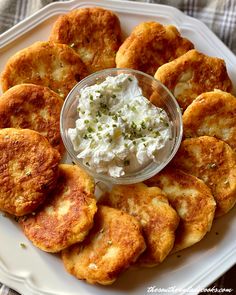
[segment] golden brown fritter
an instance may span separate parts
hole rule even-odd
[[[150,179],[144,182],[150,186],[159,186],[166,194],[171,205],[177,212],[180,217],[180,222],[176,232],[175,233],[175,243],[172,252],[178,251],[188,247],[200,241],[211,228],[212,223],[214,216],[216,203],[209,188],[199,179],[189,174],[187,174],[180,170],[168,167]]]
[[[201,137],[185,139],[182,143],[172,163],[176,167],[203,180],[210,188],[217,204],[216,215],[218,217],[227,213],[234,205],[236,201],[236,155],[229,145],[224,142],[213,137],[205,136],[201,136]]]
[[[2,88],[4,92],[15,85],[25,83],[30,83],[49,87],[51,89],[57,93],[64,99],[66,96],[76,83],[85,77],[88,73],[84,64],[76,53],[69,46],[62,44],[58,44],[51,42],[37,42],[32,45],[18,52],[9,59],[1,75],[1,80]]]
[[[59,153],[54,149],[51,146],[46,138],[33,130],[25,129],[6,128],[0,130],[0,210],[7,212],[14,215],[21,216],[34,211],[45,199],[50,191],[55,187],[58,174],[58,165],[60,158]]]
[[[67,271],[79,279],[85,280],[89,283],[93,284],[97,283],[105,285],[113,283],[117,278],[120,273],[130,266],[145,249],[145,244],[138,221],[133,217],[119,210],[103,206],[98,206],[98,210],[95,215],[94,226],[85,240],[81,243],[76,244],[62,251],[62,256],[63,262]]]
[[[16,128],[31,129],[36,131],[45,136],[53,147],[57,149],[61,154],[64,152],[64,148],[60,134],[60,112],[62,107],[63,101],[60,96],[46,87],[30,84],[20,84],[11,88],[0,97],[0,128]]]
[[[236,152],[236,98],[232,95],[228,93],[218,90],[213,91],[204,93],[197,97],[189,107],[185,111],[183,115],[184,133],[184,137],[196,137],[204,135],[213,136],[219,139],[224,141],[231,146],[231,148]]]
[[[195,50],[190,50],[190,51],[176,59],[160,67],[155,74],[155,78],[163,83],[175,96],[181,108],[186,109],[198,95],[204,92],[211,91],[215,89],[219,89],[228,92],[232,91],[232,83],[228,75],[225,63],[222,59],[205,55]]]
[[[111,11],[96,7],[92,7],[90,8],[82,8],[74,10],[58,18],[52,29],[50,40],[57,43],[67,44],[73,48],[87,67],[89,74],[103,69],[115,67],[115,55],[121,43],[121,32],[120,23],[118,17]]]
[[[175,236],[175,231],[179,222],[179,217],[173,208],[169,205],[168,200],[164,193],[157,187],[148,187],[142,183],[132,185],[114,186],[111,192],[104,195],[99,202],[99,203],[119,209],[137,218],[141,224],[143,233],[147,247],[146,251],[140,256],[137,262],[139,264],[150,267],[158,264],[164,260],[171,250],[174,244]]]
[[[34,245],[43,250],[49,252],[58,252],[75,243],[83,240],[93,225],[93,217],[97,210],[95,197],[94,196],[94,181],[88,174],[75,165],[60,164],[59,167],[59,176],[56,189],[50,193],[46,202],[32,215],[25,218],[21,218],[19,222],[23,228],[24,232],[28,239],[32,241]]]
[[[143,22],[134,28],[129,37],[123,42],[118,51],[116,57],[116,65],[120,68],[130,68],[142,71],[150,75],[154,75],[158,67],[182,55],[194,47],[190,41],[182,37],[176,28],[172,25],[164,26],[157,22]]]

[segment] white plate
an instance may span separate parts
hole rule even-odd
[[[92,286],[77,280],[72,276],[66,273],[59,256],[46,253],[34,247],[24,236],[20,230],[17,223],[6,218],[0,214],[0,281],[10,286],[25,295],[37,294],[44,295],[83,295],[87,294],[106,295],[130,294],[139,295],[148,294],[148,287],[165,288],[173,287],[177,292],[171,294],[190,294],[188,288],[192,288],[191,294],[198,294],[200,290],[210,284],[228,269],[236,262],[236,241],[235,237],[236,231],[236,207],[230,213],[215,222],[211,231],[200,243],[168,258],[159,266],[151,269],[142,269],[128,270],[111,286]],[[0,36],[0,71],[2,70],[8,58],[17,51],[39,40],[47,40],[52,25],[60,13],[65,13],[74,8],[89,6],[101,6],[112,10],[117,13],[120,18],[124,35],[128,34],[134,26],[143,21],[153,20],[165,24],[172,24],[178,27],[182,35],[188,38],[194,43],[196,48],[206,54],[223,58],[226,62],[229,74],[235,86],[236,84],[236,58],[233,54],[206,26],[197,20],[189,17],[173,7],[154,4],[101,0],[84,1],[73,1],[51,4]],[[26,244],[26,249],[20,247],[22,242]],[[163,292],[159,290],[159,294],[167,294]]]

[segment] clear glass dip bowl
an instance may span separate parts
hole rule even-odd
[[[153,176],[159,172],[169,163],[176,153],[180,145],[183,131],[182,116],[180,108],[171,92],[160,82],[151,76],[137,70],[114,68],[100,71],[90,75],[78,83],[70,92],[65,101],[61,112],[60,123],[61,134],[65,147],[73,162],[86,171],[96,179],[105,183],[122,184],[129,184],[141,182]],[[79,93],[82,88],[103,82],[108,76],[116,76],[122,73],[129,74],[135,76],[138,81],[139,86],[142,90],[144,96],[150,100],[153,104],[165,110],[169,118],[171,131],[171,138],[161,151],[162,160],[158,163],[153,161],[149,164],[140,170],[132,173],[127,173],[123,176],[119,177],[115,177],[105,174],[98,173],[82,163],[82,159],[78,159],[75,152],[70,138],[68,135],[68,129],[75,128],[75,123],[78,118],[77,108],[79,99]]]

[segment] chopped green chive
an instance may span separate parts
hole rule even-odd
[[[101,108],[107,109],[105,108],[107,108],[107,104],[101,102],[100,104]]]
[[[101,112],[99,111],[97,111],[96,115],[97,117],[101,117]]]
[[[123,135],[125,139],[130,139],[131,137],[131,135],[130,134],[126,134],[124,135]]]
[[[94,132],[94,130],[90,125],[87,129],[87,130],[89,133]]]
[[[142,129],[146,129],[146,125],[144,121],[142,121],[141,125]]]
[[[116,122],[118,120],[118,116],[116,114],[112,117]]]
[[[168,121],[167,123],[163,118],[160,118],[160,121],[165,125],[163,126],[168,127],[169,125]]]
[[[136,129],[137,128],[137,124],[136,126],[135,122],[132,121],[131,126],[131,128]]]

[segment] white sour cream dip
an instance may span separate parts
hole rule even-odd
[[[97,84],[83,88],[79,94],[79,103],[77,108],[78,118],[75,123],[75,128],[68,129],[68,133],[78,158],[82,160],[83,164],[90,168],[97,173],[107,174],[113,177],[120,177],[128,173],[137,171],[143,168],[152,161],[160,162],[164,147],[171,138],[171,131],[169,119],[165,111],[153,105],[148,99],[143,96],[137,80],[135,76],[127,74],[120,74],[114,77],[112,76],[107,77],[101,84]]]

